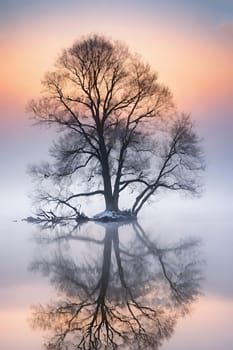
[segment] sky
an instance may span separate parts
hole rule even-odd
[[[233,6],[231,1],[131,1],[127,0],[115,2],[103,1],[51,1],[47,2],[13,1],[1,2],[0,8],[1,26],[1,44],[2,48],[1,59],[1,105],[7,110],[10,104],[13,113],[20,104],[21,108],[32,95],[37,95],[40,90],[40,81],[45,71],[51,69],[58,53],[65,47],[70,46],[76,38],[89,33],[98,32],[117,39],[123,40],[132,50],[137,52],[157,70],[163,82],[170,86],[179,104],[191,110],[212,104],[214,96],[215,104],[223,105],[230,104],[233,76],[231,65],[233,54]]]
[[[196,122],[202,137],[207,160],[206,184],[208,195],[217,191],[221,192],[222,200],[229,202],[231,193],[230,187],[232,175],[233,117],[233,2],[216,0],[195,1],[173,0],[158,1],[120,0],[116,2],[103,1],[56,0],[35,2],[23,0],[0,1],[0,39],[1,45],[0,78],[0,159],[2,170],[0,174],[0,182],[5,196],[2,202],[5,212],[10,210],[3,204],[7,201],[19,207],[20,199],[28,204],[27,193],[31,189],[30,180],[24,171],[28,163],[46,158],[48,146],[51,141],[50,131],[39,128],[33,128],[25,109],[30,99],[39,97],[41,90],[41,81],[46,71],[52,70],[57,57],[63,48],[70,47],[75,40],[91,33],[99,33],[111,38],[123,41],[132,51],[136,52],[158,72],[160,81],[169,87],[173,93],[175,102],[180,110],[191,114]],[[16,194],[20,191],[22,196],[15,200]]]

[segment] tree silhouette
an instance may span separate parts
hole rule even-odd
[[[194,193],[200,189],[199,174],[203,167],[203,158],[198,138],[188,115],[176,113],[170,90],[158,81],[157,73],[153,72],[148,64],[143,63],[139,56],[131,54],[125,46],[118,42],[108,40],[102,36],[93,35],[75,42],[70,49],[64,50],[57,61],[55,71],[46,74],[43,83],[43,96],[37,101],[30,101],[29,109],[37,123],[54,126],[61,135],[51,148],[51,155],[54,161],[31,166],[30,171],[40,183],[36,196],[39,203],[49,205],[52,215],[60,209],[68,208],[75,215],[79,214],[79,200],[98,195],[104,198],[106,211],[119,211],[119,198],[124,193],[134,192],[129,210],[135,217],[150,197],[162,189],[182,190]]]
[[[155,240],[151,240],[139,224],[131,225],[135,236],[127,243],[122,244],[119,235],[119,224],[105,224],[105,237],[98,239],[81,232],[83,227],[78,231],[72,230],[65,236],[64,231],[69,228],[62,225],[59,229],[64,233],[46,236],[42,243],[59,242],[59,246],[63,240],[70,240],[83,241],[84,236],[89,244],[103,246],[101,259],[88,257],[83,261],[78,263],[71,255],[64,256],[61,249],[55,253],[53,257],[35,260],[31,265],[31,269],[41,271],[46,275],[50,276],[51,281],[62,294],[59,300],[48,305],[35,307],[32,322],[33,327],[48,330],[53,333],[44,347],[48,349],[122,349],[126,347],[134,349],[146,348],[151,349],[156,349],[167,339],[172,335],[177,320],[189,311],[189,305],[199,294],[201,277],[200,262],[194,252],[199,241],[193,240],[181,241],[174,245],[163,247],[158,245]]]

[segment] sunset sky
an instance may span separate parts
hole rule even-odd
[[[26,1],[8,1],[1,5],[1,108],[15,112],[22,108],[30,97],[38,94],[40,87],[40,80],[45,72],[51,68],[58,54],[62,49],[71,45],[75,39],[87,34],[95,32],[124,41],[132,50],[141,54],[144,60],[148,61],[159,73],[161,80],[171,88],[179,105],[190,111],[194,109],[200,111],[207,107],[214,109],[221,106],[230,107],[233,82],[232,62],[233,58],[233,5],[231,1],[133,1],[126,0],[109,3],[108,1],[48,1],[41,1],[37,3]]]
[[[52,69],[56,58],[63,48],[71,46],[75,39],[91,33],[99,33],[111,38],[123,41],[132,51],[140,54],[159,74],[160,81],[169,86],[174,95],[175,102],[180,110],[191,113],[200,128],[200,135],[204,137],[207,156],[208,182],[212,179],[226,189],[232,175],[233,93],[233,2],[224,0],[187,1],[183,0],[164,1],[140,0],[120,0],[116,2],[102,1],[57,0],[36,2],[25,0],[11,0],[0,3],[1,74],[0,79],[0,114],[1,124],[0,137],[1,154],[0,159],[3,170],[0,175],[1,182],[4,186],[29,187],[30,180],[25,174],[25,168],[27,163],[46,155],[48,137],[48,132],[36,128],[29,128],[28,115],[25,114],[25,107],[31,98],[38,97],[41,90],[40,82],[45,72]]]

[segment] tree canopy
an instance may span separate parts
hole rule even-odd
[[[92,35],[75,42],[71,48],[64,50],[57,60],[54,71],[47,73],[43,81],[43,94],[41,98],[30,102],[29,109],[37,122],[55,127],[61,135],[54,143],[50,151],[53,161],[31,166],[31,173],[46,186],[39,185],[37,199],[41,203],[52,204],[51,210],[64,208],[71,209],[76,216],[81,198],[96,196],[102,196],[107,211],[119,211],[120,197],[125,192],[130,197],[128,210],[136,216],[146,202],[161,189],[188,191],[192,193],[198,192],[200,187],[199,175],[203,167],[203,157],[199,139],[195,132],[192,121],[188,115],[176,111],[170,90],[158,81],[158,75],[138,55],[130,53],[125,45],[98,35]]]

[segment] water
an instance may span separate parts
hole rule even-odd
[[[43,311],[55,312],[57,305],[66,313],[66,321],[77,312],[77,307],[83,306],[78,317],[83,329],[72,334],[78,333],[75,344],[83,337],[87,343],[87,324],[97,311],[104,310],[103,316],[111,319],[109,326],[115,330],[109,341],[123,343],[118,333],[124,334],[135,348],[135,343],[132,339],[133,329],[136,335],[140,332],[144,334],[147,342],[153,342],[153,349],[172,350],[188,349],[215,350],[230,350],[233,342],[233,291],[232,222],[228,212],[224,210],[213,215],[213,211],[203,210],[189,211],[187,204],[182,210],[174,208],[168,211],[161,202],[156,211],[152,208],[139,220],[138,224],[110,225],[87,223],[80,227],[68,226],[58,226],[54,228],[41,228],[21,222],[13,223],[6,219],[2,226],[0,254],[1,258],[0,317],[1,332],[0,337],[1,350],[40,350],[45,341],[51,341],[55,329],[44,332],[37,326],[59,326],[59,332],[64,331],[64,315],[53,316],[51,325]],[[44,308],[38,317],[33,313],[40,304]],[[77,326],[75,318],[70,324],[71,328]],[[99,337],[104,343],[103,331]],[[32,324],[38,328],[33,331]],[[67,339],[73,340],[68,333]],[[96,320],[102,321],[99,315]],[[48,303],[51,308],[47,310]]]

